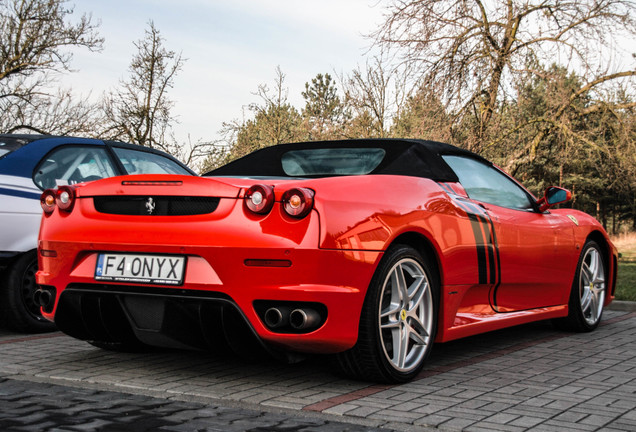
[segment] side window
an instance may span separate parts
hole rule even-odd
[[[192,174],[172,160],[161,155],[148,152],[129,149],[118,147],[112,147],[116,155],[119,159],[128,174],[177,174],[190,175]]]
[[[495,168],[477,160],[461,156],[444,155],[443,158],[458,176],[460,182],[466,191],[469,197],[474,200],[492,204],[502,207],[527,210],[533,208],[527,193],[507,176]]]
[[[93,146],[87,147],[70,146],[57,148],[43,159],[34,171],[33,180],[38,187],[42,189],[51,188],[61,185],[73,184],[95,180],[116,175],[116,170],[112,163],[108,157],[106,149],[102,147]]]

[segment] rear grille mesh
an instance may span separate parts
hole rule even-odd
[[[101,213],[121,215],[162,216],[182,216],[208,214],[215,211],[219,203],[220,199],[215,197],[181,196],[102,196],[93,198],[95,209]]]

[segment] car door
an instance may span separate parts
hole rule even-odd
[[[509,312],[557,305],[566,302],[571,282],[571,273],[567,267],[559,264],[565,254],[576,253],[572,228],[558,215],[538,211],[530,194],[515,181],[487,162],[466,156],[448,155],[443,157],[456,173],[471,202],[467,210],[479,215],[485,226],[484,231],[492,232],[490,240],[493,246],[492,256],[489,261],[492,275],[487,281],[491,286],[490,297],[492,307],[499,312]]]

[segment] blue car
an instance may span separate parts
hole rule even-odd
[[[113,176],[131,174],[177,174],[196,175],[188,167],[166,153],[145,147],[118,142],[92,139],[35,135],[0,135],[0,320],[9,328],[16,331],[33,333],[55,330],[54,324],[41,317],[40,307],[32,297],[36,290],[35,275],[37,268],[37,242],[41,216],[40,196],[44,189],[90,181]]]

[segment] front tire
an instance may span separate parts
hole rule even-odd
[[[25,253],[18,257],[5,271],[0,289],[0,312],[5,322],[5,326],[12,330],[25,333],[37,333],[54,331],[56,328],[55,324],[47,320],[42,316],[39,305],[35,304],[34,294],[38,287],[35,280],[35,274],[37,270],[37,252],[33,250]]]
[[[589,332],[598,327],[601,319],[606,293],[606,277],[605,264],[601,248],[595,241],[589,240],[584,246],[579,259],[573,284],[571,290],[568,308],[569,312],[567,317],[556,321],[557,326],[567,330],[581,332]]]
[[[361,315],[358,341],[352,349],[337,356],[340,367],[348,375],[358,379],[385,382],[405,382],[414,378],[421,370],[431,350],[437,327],[438,305],[438,282],[431,263],[425,259],[413,248],[403,245],[398,245],[388,249],[375,273],[366,296]]]

